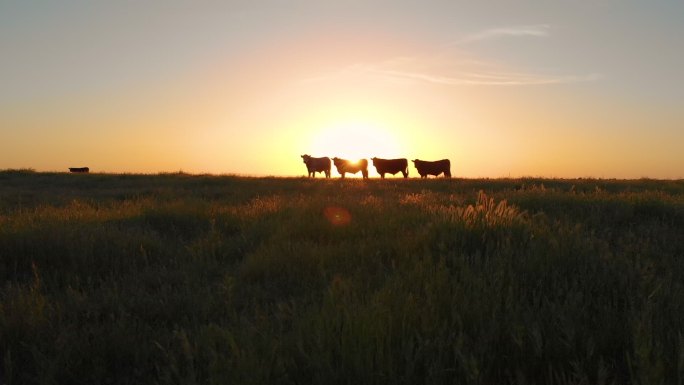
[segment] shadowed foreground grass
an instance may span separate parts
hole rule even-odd
[[[684,182],[678,181],[543,180],[539,179],[456,180],[322,180],[174,175],[78,175],[6,171],[0,175],[0,384],[136,384],[140,383],[377,384],[680,384],[684,382]]]

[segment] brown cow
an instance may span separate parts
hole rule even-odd
[[[348,160],[335,157],[333,158],[333,162],[342,178],[345,178],[346,173],[356,174],[357,172],[361,171],[363,178],[368,178],[368,162],[366,159],[362,159],[356,162]]]
[[[403,158],[397,159],[383,159],[374,157],[372,160],[374,166],[383,179],[385,178],[385,173],[395,174],[399,172],[403,174],[404,178],[407,178],[409,174],[408,167],[408,163],[407,159]]]
[[[331,166],[331,161],[329,157],[316,158],[306,154],[301,156],[303,162],[306,166],[308,171],[308,177],[315,177],[316,172],[322,172],[325,174],[326,178],[330,178]]]
[[[428,175],[432,175],[437,176],[444,172],[444,176],[448,178],[451,177],[450,167],[450,163],[449,159],[444,159],[436,161],[424,161],[416,159],[412,161],[419,174],[421,175],[421,178],[427,178]]]

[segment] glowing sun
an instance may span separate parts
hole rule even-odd
[[[402,157],[401,139],[399,133],[375,123],[352,121],[346,122],[336,122],[321,129],[318,135],[314,136],[311,145],[311,150],[320,156],[338,157],[351,160],[357,160],[362,158],[369,159],[373,157],[387,158]]]

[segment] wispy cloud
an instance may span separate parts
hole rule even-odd
[[[578,83],[596,81],[603,76],[597,73],[581,74],[535,73],[531,72],[516,72],[503,69],[491,63],[468,59],[460,61],[441,57],[398,57],[375,63],[357,63],[326,73],[305,79],[308,83],[336,79],[347,79],[363,77],[372,80],[385,81],[398,84],[430,84],[448,86],[531,86]]]
[[[449,86],[533,86],[590,82],[601,79],[603,75],[596,73],[574,74],[558,70],[530,71],[516,71],[505,65],[484,59],[472,53],[466,43],[504,37],[536,36],[540,37],[549,36],[550,25],[538,24],[485,30],[465,37],[455,43],[444,45],[434,51],[408,56],[398,56],[375,62],[362,62],[340,67],[334,70],[305,80],[310,81],[318,81],[334,79],[350,79],[363,77],[364,80],[378,80],[403,84],[431,84]]]
[[[505,37],[545,37],[549,35],[550,25],[546,24],[539,24],[537,25],[531,25],[517,26],[498,28],[493,28],[489,29],[465,36],[457,41],[456,44],[464,44],[478,41],[487,40]]]
[[[489,74],[485,73],[462,73],[457,76],[443,76],[426,73],[376,69],[372,69],[371,71],[389,78],[449,86],[524,86],[577,83],[594,81],[600,79],[602,75],[594,73],[585,75],[549,75],[506,73]]]

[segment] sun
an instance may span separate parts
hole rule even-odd
[[[310,149],[319,156],[337,157],[351,160],[368,159],[373,157],[388,158],[402,157],[402,139],[397,131],[378,123],[362,121],[339,121],[325,126],[313,137]]]

